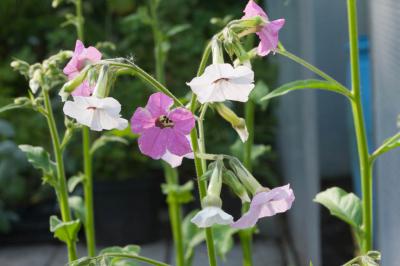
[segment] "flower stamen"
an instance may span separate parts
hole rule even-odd
[[[174,126],[174,122],[166,116],[164,115],[161,116],[157,119],[155,123],[156,127],[158,127],[162,129],[165,128],[172,128]]]

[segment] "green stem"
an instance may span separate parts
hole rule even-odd
[[[352,92],[354,97],[351,103],[353,115],[358,151],[360,168],[362,192],[363,227],[364,233],[364,237],[361,249],[362,253],[366,253],[373,248],[373,226],[372,222],[373,218],[372,191],[372,167],[369,160],[369,153],[364,120],[360,87],[359,58],[358,40],[356,0],[348,0],[347,2],[350,48],[350,57]]]
[[[84,168],[85,178],[83,183],[85,204],[85,233],[87,245],[87,251],[89,257],[95,256],[96,252],[95,236],[94,217],[93,191],[93,186],[92,163],[92,157],[90,151],[90,132],[88,127],[84,126],[82,130],[83,153],[84,163]]]
[[[197,121],[201,126],[199,126],[200,135],[204,137],[198,138],[197,128],[193,129],[190,135],[191,139],[191,142],[194,154],[194,159],[196,171],[198,187],[200,199],[201,201],[207,194],[207,181],[199,179],[203,176],[206,169],[206,163],[204,159],[201,159],[195,154],[200,153],[205,153],[205,144],[204,133],[201,121]],[[217,264],[212,228],[205,228],[206,238],[206,242],[208,254],[209,264],[211,266],[216,266]],[[211,47],[210,45],[207,45],[202,58],[197,74],[198,77],[203,73],[207,62],[210,55]],[[190,106],[192,112],[194,113],[196,108],[196,97],[193,93]]]
[[[182,229],[182,223],[181,204],[176,200],[176,196],[173,191],[168,194],[167,200],[170,220],[172,233],[174,242],[176,262],[176,266],[181,266],[185,265],[184,254],[183,236]],[[177,171],[173,168],[170,167],[167,163],[163,163],[164,171],[165,178],[168,185],[179,185]]]
[[[47,121],[51,136],[54,154],[56,160],[57,172],[57,186],[55,187],[57,195],[59,202],[61,214],[63,222],[67,222],[71,221],[71,215],[69,206],[68,201],[68,193],[67,189],[63,158],[61,149],[60,144],[59,136],[57,130],[52,108],[47,88],[43,87],[43,93],[44,101],[47,114]],[[68,255],[69,263],[77,259],[76,246],[76,242],[67,242]]]
[[[343,89],[348,90],[346,87],[330,76],[316,67],[309,63],[303,59],[291,53],[284,49],[281,48],[276,50],[276,54],[277,53],[290,59],[298,63],[313,72],[326,80],[331,82],[335,84],[339,87]]]
[[[244,146],[244,152],[243,157],[244,165],[251,173],[252,169],[252,162],[251,158],[252,154],[252,148],[254,141],[254,118],[255,106],[253,101],[249,100],[245,105],[245,116],[246,124],[249,134],[248,138]],[[248,229],[244,229],[239,232],[240,240],[243,256],[243,266],[249,266],[253,265],[252,254],[252,241],[253,227]],[[249,202],[242,205],[242,214],[248,211],[250,206]]]
[[[184,266],[185,263],[182,227],[181,203],[176,200],[176,196],[174,192],[168,192],[167,200],[171,227],[175,250],[176,266]],[[165,84],[165,54],[162,49],[162,32],[160,31],[157,10],[157,5],[155,1],[151,0],[150,3],[150,12],[152,20],[152,30],[153,34],[155,58],[156,78],[161,84]],[[177,170],[164,162],[163,163],[164,176],[168,185],[174,185],[179,186],[179,179]]]
[[[85,235],[87,244],[87,248],[88,256],[92,257],[95,256],[96,250],[95,236],[94,217],[93,194],[93,187],[92,164],[92,156],[90,152],[91,141],[90,140],[90,132],[89,127],[83,126],[82,133],[83,157],[84,163],[84,167],[85,181],[83,182],[84,194],[85,216]],[[75,2],[77,23],[75,24],[76,26],[78,38],[84,43],[84,19],[82,9],[82,0],[76,0]]]

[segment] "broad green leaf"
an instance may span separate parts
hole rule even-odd
[[[269,100],[269,99],[280,96],[284,95],[292,91],[304,89],[317,89],[326,90],[338,93],[343,95],[347,97],[350,97],[350,91],[347,90],[343,88],[337,87],[339,86],[331,82],[320,80],[310,79],[308,80],[301,80],[288,83],[285,84],[279,87],[268,94],[261,98],[261,101]]]
[[[140,264],[130,259],[118,257],[109,257],[108,259],[107,256],[109,254],[118,254],[135,255],[139,255],[140,251],[140,246],[134,245],[128,245],[124,247],[114,246],[106,248],[100,251],[100,255],[105,255],[105,259],[107,258],[107,263],[106,265],[113,266],[139,266]]]
[[[232,248],[234,243],[233,239],[233,235],[239,231],[239,229],[231,228],[230,226],[226,225],[214,225],[213,228],[214,242],[218,256],[223,260],[225,260],[227,255]]]
[[[79,219],[67,222],[63,222],[54,215],[50,217],[50,230],[53,234],[54,232],[54,237],[59,239],[61,241],[67,243],[71,243],[77,241],[77,235],[79,231],[81,224]]]
[[[105,145],[110,142],[118,142],[126,145],[128,144],[127,140],[121,137],[110,135],[104,135],[99,138],[95,140],[90,150],[91,154],[94,154],[97,150]]]
[[[166,36],[171,37],[172,37],[180,33],[189,29],[190,28],[190,24],[182,24],[174,26],[166,32]]]
[[[256,84],[254,89],[251,91],[250,96],[249,96],[252,101],[257,104],[260,105],[262,110],[266,110],[266,109],[268,105],[268,101],[264,101],[262,100],[263,96],[268,94],[270,90],[268,86],[262,80],[258,80]]]
[[[81,173],[78,174],[69,178],[67,182],[68,184],[68,190],[70,193],[73,192],[76,187],[79,183],[82,183],[85,177],[85,175]]]
[[[96,265],[95,259],[88,257],[82,257],[77,260],[73,261],[66,265],[73,266],[92,266]]]
[[[342,189],[338,187],[332,187],[322,192],[318,193],[314,199],[314,202],[318,202],[324,206],[329,210],[331,214],[337,217],[352,226],[356,231],[360,230],[362,223],[362,212],[361,201],[356,195],[352,193],[348,193]]]
[[[162,184],[162,190],[164,194],[168,195],[167,197],[167,201],[170,202],[177,202],[182,204],[187,203],[193,200],[192,189],[193,191],[194,184],[193,186],[193,181],[189,181],[182,185],[178,185]]]
[[[75,218],[79,219],[84,225],[85,223],[85,209],[84,202],[81,196],[72,196],[68,198],[69,205],[73,211],[75,216]]]
[[[50,160],[50,156],[48,152],[47,152],[41,147],[36,147],[29,145],[19,145],[18,147],[25,153],[29,162],[36,168],[42,170],[43,174],[43,178],[42,178],[44,183],[48,183],[53,186],[55,186],[56,182],[56,177],[55,179],[56,171],[56,164],[52,161]]]

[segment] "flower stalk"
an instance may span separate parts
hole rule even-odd
[[[86,126],[82,126],[82,139],[84,168],[84,172],[85,178],[83,184],[84,194],[85,216],[85,234],[87,245],[87,250],[88,256],[92,257],[96,255],[96,244],[95,237],[94,216],[93,191],[92,157],[90,150],[91,143],[90,136],[90,129]],[[75,0],[76,14],[77,23],[75,23],[76,28],[78,37],[83,43],[84,39],[84,20],[82,8],[82,0]]]
[[[56,162],[57,170],[57,186],[55,186],[56,193],[58,201],[60,206],[61,216],[63,222],[67,222],[71,221],[71,213],[68,202],[68,195],[64,165],[62,152],[59,138],[53,112],[47,87],[43,85],[42,90],[46,112],[46,117],[52,141],[53,149]],[[69,263],[77,259],[76,243],[69,241],[65,244],[67,244],[68,253],[68,257]]]

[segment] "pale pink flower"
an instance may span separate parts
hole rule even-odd
[[[178,108],[170,109],[173,104],[173,99],[162,93],[158,92],[151,95],[145,108],[141,107],[137,108],[131,119],[131,128],[133,132],[140,135],[138,142],[140,151],[146,155],[154,159],[163,159],[173,167],[180,165],[183,157],[193,157],[192,149],[188,137],[195,124],[195,120],[193,114],[185,108]]]
[[[210,227],[216,224],[224,225],[228,225],[233,223],[233,217],[229,214],[223,211],[220,207],[214,206],[207,206],[197,213],[191,220],[191,222],[195,224],[199,227],[201,228],[205,228]]]
[[[232,224],[231,226],[237,228],[246,228],[254,226],[260,218],[272,216],[276,214],[285,212],[290,209],[295,198],[293,191],[289,184],[284,186],[278,187],[268,191],[262,192],[257,193],[253,198],[250,204],[250,208],[248,212],[244,214],[241,218]]]
[[[243,11],[245,14],[242,18],[250,18],[255,16],[259,16],[265,19],[267,22],[257,33],[260,39],[260,42],[258,48],[258,53],[260,56],[264,56],[268,55],[271,51],[274,51],[277,47],[279,42],[279,38],[278,36],[279,30],[283,27],[285,23],[285,19],[279,19],[270,21],[267,15],[261,7],[256,4],[253,0],[250,0]]]
[[[101,60],[102,55],[96,48],[91,46],[87,48],[85,48],[83,43],[79,40],[77,40],[74,52],[72,57],[63,70],[64,74],[67,75],[69,80],[75,78],[86,65],[95,63]],[[93,92],[94,87],[90,85],[86,79],[82,84],[75,89],[72,93],[73,96],[86,96],[84,97],[90,96]]]

